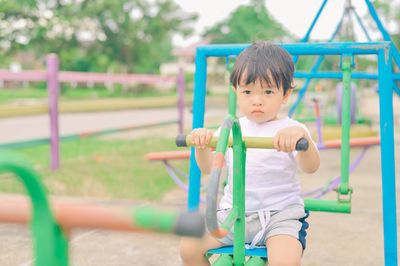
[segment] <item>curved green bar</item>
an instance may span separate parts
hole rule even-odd
[[[56,222],[50,210],[44,186],[42,184],[39,177],[29,165],[24,158],[10,152],[0,152],[0,172],[11,172],[15,174],[17,178],[21,181],[27,190],[32,202],[32,214],[31,227],[36,258],[35,265],[40,266],[47,266],[51,265],[58,266],[64,266],[68,265],[68,242],[66,238],[63,234],[60,227]]]
[[[239,120],[235,117],[234,121],[232,128],[233,142],[232,146],[233,150],[233,209],[237,209],[237,218],[234,224],[234,255],[233,259],[234,265],[244,265],[245,261],[245,176],[246,154],[245,142],[243,140]]]

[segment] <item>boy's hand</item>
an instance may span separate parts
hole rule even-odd
[[[214,133],[213,132],[213,131],[206,128],[196,128],[198,129],[194,129],[190,134],[191,140],[194,145],[196,149],[205,149],[207,144],[209,144],[210,141]]]
[[[303,128],[298,126],[293,126],[295,127],[291,127],[285,128],[281,130],[275,135],[274,140],[274,145],[275,149],[279,152],[281,151],[289,153],[295,151],[296,144],[299,139],[304,138],[308,138],[308,134],[307,133]]]

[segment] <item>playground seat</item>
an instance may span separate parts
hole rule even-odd
[[[245,251],[245,255],[248,256],[259,256],[257,257],[267,258],[267,249],[265,248],[261,248],[247,249],[246,247]],[[225,246],[227,247],[223,247],[216,249],[212,249],[208,251],[208,253],[213,254],[229,254],[233,255],[233,246]]]
[[[157,152],[153,152],[145,155],[144,158],[147,160],[151,161],[155,161],[175,159],[189,159],[190,157],[190,150],[186,150],[184,151],[177,151]]]

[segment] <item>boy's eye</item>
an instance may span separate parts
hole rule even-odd
[[[267,90],[266,89],[265,94],[269,95],[273,93],[273,91],[271,90]]]
[[[244,90],[243,93],[249,95],[247,94],[251,94],[251,91],[249,90]]]

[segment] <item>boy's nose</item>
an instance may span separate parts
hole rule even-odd
[[[256,106],[263,106],[264,103],[263,102],[261,98],[262,97],[256,97],[258,96],[254,97],[253,101],[253,105]]]

